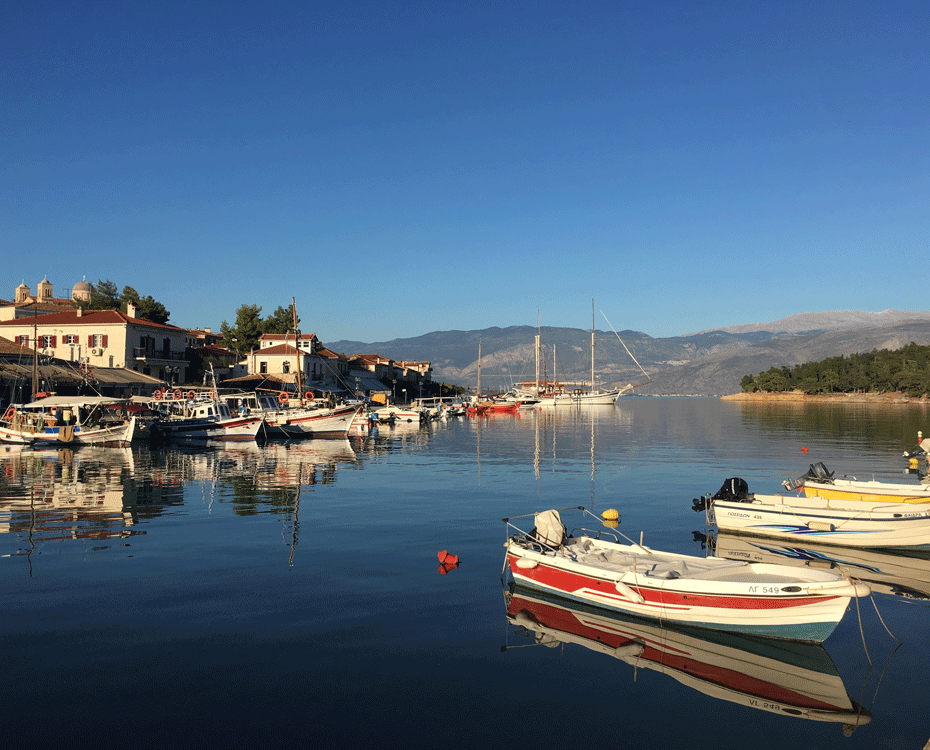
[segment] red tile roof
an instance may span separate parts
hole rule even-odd
[[[79,325],[109,325],[132,324],[185,333],[185,329],[170,325],[157,323],[140,318],[134,318],[115,310],[85,310],[80,317],[77,313],[77,309],[72,311],[43,314],[38,319],[39,325],[46,326]],[[0,321],[0,327],[21,326],[28,323],[28,318],[21,318],[11,321]]]

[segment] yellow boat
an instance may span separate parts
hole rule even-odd
[[[854,478],[834,478],[833,473],[827,470],[823,463],[812,464],[808,473],[795,480],[786,480],[783,484],[789,490],[801,490],[808,496],[817,496],[832,500],[845,500],[873,502],[930,504],[930,483],[923,481],[917,484],[884,482],[875,480],[858,480]]]

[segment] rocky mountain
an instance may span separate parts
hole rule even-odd
[[[720,395],[739,392],[741,378],[769,369],[876,349],[897,349],[911,342],[930,346],[930,312],[904,312],[889,310],[878,313],[851,311],[798,314],[776,322],[741,325],[667,338],[654,338],[638,331],[596,331],[595,368],[598,385],[637,384],[647,380],[637,363],[647,372],[650,382],[634,391],[643,395]],[[535,328],[526,325],[473,331],[444,331],[384,342],[326,341],[328,348],[348,354],[375,353],[395,359],[432,361],[434,380],[474,387],[477,382],[479,341],[482,350],[481,375],[483,388],[508,388],[513,382],[535,379]],[[590,381],[590,330],[542,327],[540,379],[556,377],[563,381]]]

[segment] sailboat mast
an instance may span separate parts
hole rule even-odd
[[[480,400],[481,392],[481,361],[482,357],[481,348],[481,343],[479,340],[479,357],[478,361],[477,382],[477,387],[476,402]]]
[[[36,393],[38,386],[37,357],[37,307],[34,307],[34,323],[33,346],[33,359],[32,382],[32,400],[36,399]],[[38,301],[38,292],[37,294],[36,305]]]
[[[537,312],[537,334],[535,338],[535,392],[538,397],[539,394],[539,377],[540,355],[540,328],[539,309]]]
[[[295,347],[297,351],[297,393],[301,406],[303,403],[303,392],[301,368],[301,361],[302,355],[300,349],[298,323],[295,298],[292,296],[292,307],[293,325],[295,332]]]
[[[594,305],[594,301],[592,298],[592,319],[591,342],[591,392],[593,393],[595,389],[595,326]]]

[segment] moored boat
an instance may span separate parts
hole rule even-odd
[[[871,714],[852,700],[834,663],[822,645],[747,637],[722,631],[675,627],[575,602],[518,586],[505,593],[508,622],[543,646],[573,644],[618,659],[636,669],[645,668],[667,675],[682,684],[710,697],[790,717],[856,726],[870,722]]]
[[[217,398],[214,389],[205,395],[190,392],[187,399],[175,397],[170,400],[164,400],[157,394],[156,401],[164,411],[162,418],[152,424],[151,430],[153,439],[158,438],[174,441],[255,441],[264,420],[261,415],[233,414],[227,405]]]
[[[852,597],[868,596],[869,587],[829,571],[792,569],[785,566],[737,562],[657,551],[637,543],[621,544],[617,536],[603,529],[593,531],[581,528],[568,535],[557,510],[552,510],[519,518],[535,518],[535,528],[526,533],[504,519],[511,533],[506,544],[506,559],[516,584],[546,591],[575,600],[665,622],[731,631],[751,635],[815,642],[826,640],[840,622]],[[577,508],[589,517],[601,520],[583,508]]]
[[[745,493],[743,497],[723,498],[708,495],[694,509],[707,511],[709,522],[727,531],[773,537],[781,539],[810,540],[825,544],[873,548],[902,548],[930,551],[930,504],[874,502],[807,496],[790,497],[752,493]]]
[[[132,442],[136,425],[136,418],[127,412],[128,400],[96,396],[51,396],[28,403],[9,406],[0,420],[0,442],[41,447],[96,445],[126,447]]]
[[[254,393],[219,394],[219,399],[223,401],[233,414],[260,416],[264,419],[264,429],[267,437],[296,438],[346,437],[353,420],[361,409],[359,404],[337,404],[332,406],[318,403],[311,399],[305,404],[291,407],[290,398],[285,394],[276,396]]]
[[[789,491],[798,490],[807,495],[815,495],[829,499],[841,499],[872,502],[905,503],[930,503],[930,479],[919,483],[895,483],[872,480],[859,480],[854,477],[835,478],[822,462],[811,464],[808,472],[794,480],[786,480],[783,484]]]

